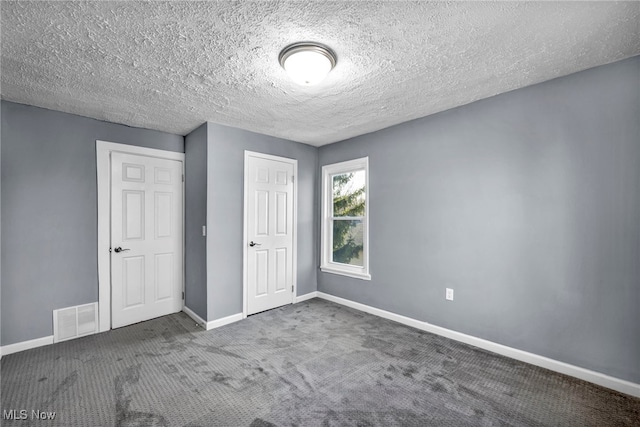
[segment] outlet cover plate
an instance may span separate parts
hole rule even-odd
[[[449,288],[446,288],[446,296],[445,294],[446,300],[451,300],[451,302],[454,298],[454,293],[453,289]]]

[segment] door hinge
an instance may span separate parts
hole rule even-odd
[[[291,178],[291,182],[294,183],[295,179],[295,176],[292,176]]]
[[[183,290],[182,295],[182,300],[186,299],[185,298],[185,294]]]
[[[292,286],[292,292],[294,292],[294,286]]]
[[[183,173],[182,178],[182,182],[185,182],[185,178]]]

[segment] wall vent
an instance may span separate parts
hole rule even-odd
[[[92,334],[97,332],[98,326],[98,302],[88,304],[60,309],[53,311],[54,337],[54,342],[59,342]]]

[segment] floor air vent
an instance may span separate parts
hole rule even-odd
[[[55,310],[53,312],[54,334],[54,343],[92,334],[97,332],[98,318],[98,307],[97,303],[91,303],[89,304]]]

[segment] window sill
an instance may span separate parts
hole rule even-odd
[[[371,280],[371,275],[367,273],[359,273],[347,271],[342,270],[328,267],[321,267],[320,269],[322,272],[334,274],[341,275],[362,280]]]

